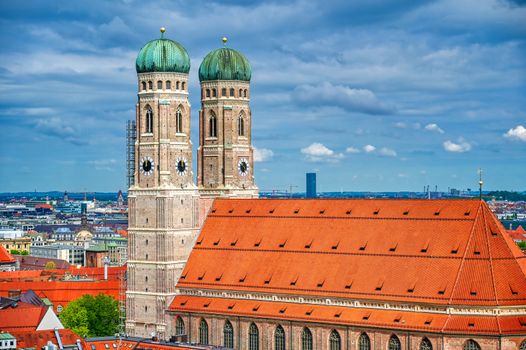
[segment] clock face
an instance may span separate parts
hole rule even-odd
[[[154,162],[152,158],[148,156],[146,156],[142,158],[140,162],[140,170],[143,175],[148,176],[152,175],[153,174]]]
[[[187,159],[183,157],[179,157],[176,161],[176,165],[175,163],[177,173],[179,176],[183,176],[186,175],[187,171]]]
[[[241,158],[238,162],[238,169],[239,175],[243,176],[247,176],[250,168],[248,160],[245,158]]]

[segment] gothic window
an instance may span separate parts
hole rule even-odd
[[[149,90],[153,90],[153,85],[152,81],[149,81],[148,84],[148,88]]]
[[[210,89],[206,89],[206,97],[209,98],[210,96]]]
[[[181,84],[181,88],[184,92],[185,88],[185,82],[182,82]]]
[[[176,90],[179,90],[180,86],[180,82],[178,80],[176,83]]]
[[[214,113],[212,112],[210,116],[209,123],[209,136],[212,137],[217,137],[217,119]]]
[[[252,323],[249,328],[249,350],[259,350],[259,332],[257,326],[253,323]]]
[[[171,90],[171,81],[166,81],[166,90]]]
[[[180,108],[179,106],[176,112],[176,132],[178,133],[182,133],[183,131],[182,113]]]
[[[158,90],[162,90],[162,81],[158,81],[157,84],[157,88]]]
[[[234,88],[231,88],[230,91],[230,97],[234,97],[235,96],[235,92]]]
[[[226,88],[222,88],[222,93],[221,94],[224,98],[227,94],[227,89]]]
[[[285,334],[284,330],[281,325],[278,325],[275,332],[275,350],[284,350],[286,349]]]
[[[152,133],[153,131],[153,113],[150,107],[148,107],[146,113],[146,133]]]
[[[358,344],[359,346],[359,350],[370,350],[371,348],[370,340],[369,336],[365,333],[362,333],[359,338]]]
[[[234,340],[233,327],[231,323],[227,320],[225,323],[224,328],[224,342],[223,347],[233,349],[234,347]]]
[[[466,350],[479,350],[481,349],[478,343],[475,341],[471,339],[469,339],[464,345],[463,349]]]
[[[243,90],[241,89],[239,89],[239,95],[237,96],[242,97],[242,94]]]
[[[207,322],[203,319],[201,319],[199,329],[199,343],[207,345],[208,343],[208,326]]]
[[[215,88],[213,89],[212,90],[212,97],[217,97],[217,92]]]
[[[301,338],[302,342],[302,350],[312,350],[313,348],[313,339],[311,331],[307,328],[304,328],[302,334]]]
[[[245,88],[244,93],[244,97],[247,97],[247,91]]]
[[[423,338],[420,344],[420,350],[432,350],[432,345],[428,338]]]
[[[399,339],[396,335],[392,335],[389,340],[388,350],[401,350],[401,344]]]
[[[519,350],[526,350],[526,340],[524,340],[521,344],[519,348]]]
[[[143,81],[141,84],[142,86],[142,90],[145,91],[146,89],[146,82]]]
[[[176,320],[176,335],[181,335],[185,334],[185,325],[183,320],[179,315]]]
[[[242,111],[238,118],[238,136],[243,136],[245,135],[244,130],[244,115]]]
[[[339,334],[336,330],[333,330],[330,335],[329,341],[330,345],[330,350],[341,350],[341,338]]]

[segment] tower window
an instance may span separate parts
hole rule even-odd
[[[146,82],[143,81],[141,85],[142,85],[142,91],[145,91],[146,89]]]
[[[226,88],[222,88],[222,95],[224,98],[227,94],[227,89]]]
[[[243,112],[239,115],[238,120],[238,136],[243,136],[245,135],[244,130],[244,117]]]
[[[148,107],[146,114],[146,132],[148,133],[152,133],[153,131],[153,113],[150,107]]]
[[[237,96],[242,97],[243,93],[242,95],[243,90],[241,89],[239,89],[239,95]]]
[[[179,90],[180,86],[180,82],[178,80],[176,83],[176,90]]]
[[[210,89],[206,89],[206,97],[209,98],[210,96]]]
[[[185,88],[185,82],[182,82],[181,84],[181,88],[184,92]]]
[[[244,93],[244,97],[247,97],[247,91],[245,88]]]
[[[217,119],[214,113],[212,112],[210,117],[209,124],[209,136],[212,137],[217,137]]]
[[[163,85],[162,82],[163,81],[158,81],[157,84],[157,88],[158,90],[162,90]]]
[[[235,96],[235,92],[234,88],[231,88],[230,91],[230,97],[234,97]]]
[[[213,89],[212,90],[212,97],[217,97],[217,92],[215,88]]]
[[[148,83],[148,88],[149,90],[153,90],[153,83],[154,82],[150,81]]]
[[[176,132],[178,133],[182,133],[183,131],[182,113],[180,107],[179,107],[176,112]]]
[[[171,81],[166,81],[166,90],[171,90]]]

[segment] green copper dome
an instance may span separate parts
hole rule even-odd
[[[156,39],[149,42],[140,50],[136,60],[136,69],[137,73],[156,72],[171,72],[188,73],[190,69],[190,58],[185,48],[177,42],[167,39],[161,37],[160,39]]]
[[[199,77],[200,81],[221,80],[233,80],[250,81],[251,77],[251,69],[250,64],[246,57],[239,52],[229,48],[220,48],[209,53],[204,59],[199,68]]]

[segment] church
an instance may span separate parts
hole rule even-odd
[[[136,154],[139,161],[135,183],[129,190],[129,249],[126,332],[132,336],[171,338],[226,348],[256,350],[371,349],[526,350],[526,258],[482,200],[277,199],[259,199],[253,175],[253,149],[251,144],[250,65],[244,54],[225,47],[210,52],[200,64],[201,100],[197,165],[197,184],[193,183],[188,92],[189,56],[179,43],[165,38],[162,30],[161,38],[149,42],[139,52],[136,63],[138,77],[137,130]]]

